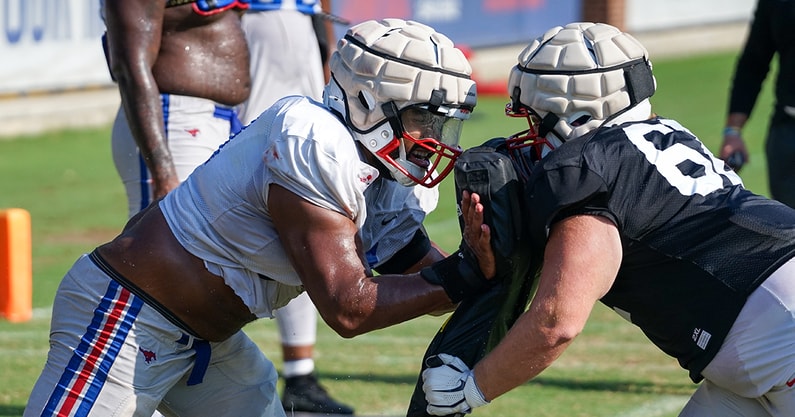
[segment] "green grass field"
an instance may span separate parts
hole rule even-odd
[[[21,207],[32,213],[34,291],[34,320],[16,325],[0,320],[0,416],[20,416],[30,390],[46,358],[48,343],[49,307],[60,278],[78,256],[117,234],[126,218],[126,197],[111,161],[109,127],[63,132],[0,141],[0,208]],[[695,388],[674,360],[657,351],[635,327],[598,305],[585,331],[559,361],[539,377],[475,412],[477,416],[509,416],[673,417]],[[322,381],[336,397],[355,406],[359,415],[403,416],[417,376],[421,356],[444,317],[426,317],[346,341],[321,324],[319,328],[316,361]],[[724,121],[728,87],[735,58],[734,53],[654,62],[659,92],[651,99],[659,115],[679,120],[716,152]],[[474,146],[494,136],[504,136],[525,128],[521,121],[502,116],[505,98],[483,98],[465,128],[464,147]],[[751,163],[741,172],[747,188],[762,194],[767,194],[762,140],[772,99],[768,86],[745,133],[751,148]],[[443,182],[439,207],[426,221],[430,235],[446,249],[453,250],[460,239],[454,208],[452,180]],[[245,330],[280,367],[279,340],[275,323],[265,320],[249,324]]]

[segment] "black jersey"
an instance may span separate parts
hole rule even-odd
[[[556,221],[574,214],[593,214],[607,217],[617,226],[622,240],[623,258],[615,283],[601,301],[640,328],[655,345],[678,360],[696,382],[702,379],[700,373],[716,354],[749,294],[776,269],[795,254],[795,210],[775,201],[754,194],[743,188],[740,178],[710,153],[694,135],[672,119],[653,119],[598,130],[593,134],[564,143],[536,165],[526,185],[525,197],[530,219],[528,232],[536,243],[545,244],[550,226]]]

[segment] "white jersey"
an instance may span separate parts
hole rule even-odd
[[[435,208],[438,195],[436,190],[402,186],[393,181],[381,180],[377,169],[362,161],[354,140],[344,124],[322,104],[305,97],[292,96],[282,99],[226,144],[184,182],[161,201],[160,206],[169,225],[179,242],[192,254],[204,260],[208,270],[221,276],[257,317],[272,317],[272,310],[282,306],[302,291],[301,282],[284,251],[269,214],[267,203],[270,184],[277,184],[318,206],[335,211],[351,219],[361,231],[362,238],[374,265],[383,262],[408,243],[421,225],[426,213]]]

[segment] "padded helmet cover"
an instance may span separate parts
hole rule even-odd
[[[641,103],[648,107],[647,98],[654,93],[656,85],[652,72],[647,50],[632,36],[606,24],[579,22],[553,28],[529,44],[519,55],[518,64],[510,72],[508,90],[514,107],[523,106],[535,113],[551,130],[539,132],[539,136],[545,136],[550,131],[562,141],[585,134]],[[551,121],[542,119],[550,113],[557,115]]]
[[[471,67],[461,50],[457,49],[448,37],[421,23],[396,19],[386,19],[377,21],[368,21],[352,27],[338,43],[337,50],[332,56],[329,64],[334,80],[344,92],[346,122],[357,132],[367,132],[381,124],[386,117],[381,105],[393,101],[400,111],[409,105],[429,103],[434,90],[444,91],[443,104],[449,107],[462,107],[470,110],[476,105],[476,93],[475,82],[470,79]]]

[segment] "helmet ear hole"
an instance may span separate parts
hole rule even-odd
[[[363,107],[364,107],[371,112],[375,109],[376,101],[372,94],[368,91],[364,90],[359,90],[358,98]]]
[[[589,115],[589,114],[585,114],[577,118],[570,123],[573,126],[580,126],[585,124],[593,118]]]

